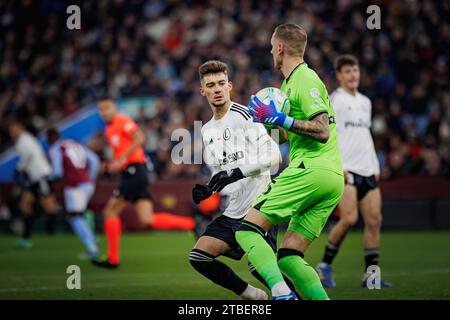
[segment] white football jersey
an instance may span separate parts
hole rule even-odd
[[[343,166],[344,169],[366,177],[380,173],[380,166],[376,154],[373,141],[370,130],[371,126],[371,110],[372,106],[369,98],[359,92],[354,96],[348,93],[342,88],[338,88],[332,93],[330,97],[335,113],[338,143],[341,154]]]
[[[226,186],[220,193],[229,195],[229,203],[223,214],[231,218],[238,219],[244,217],[252,205],[256,197],[263,192],[270,181],[270,168],[281,162],[281,156],[278,145],[271,138],[262,124],[254,123],[245,106],[233,102],[226,113],[219,121],[213,118],[202,127],[202,136],[204,147],[204,160],[211,169],[213,175],[223,170],[229,170],[239,167],[246,178],[244,178]]]
[[[19,162],[17,166],[18,169],[26,172],[30,178],[31,182],[36,182],[40,179],[45,177],[51,174],[52,169],[42,147],[39,142],[34,136],[27,132],[23,132],[15,143],[15,148],[19,155]]]

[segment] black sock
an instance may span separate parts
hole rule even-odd
[[[333,261],[338,252],[339,248],[339,246],[337,246],[328,241],[326,246],[325,248],[325,252],[322,261],[328,264],[332,264]]]
[[[25,239],[29,240],[31,237],[33,225],[33,216],[32,214],[28,214],[23,216],[23,222],[24,226],[22,234],[22,238]]]
[[[233,271],[233,270],[223,263],[215,259],[215,257],[201,250],[193,249],[189,256],[189,260],[192,266],[200,273],[213,282],[219,285],[232,291],[238,295],[240,295],[244,292],[248,285],[248,283],[243,280],[237,275]]]
[[[379,250],[378,248],[366,249],[368,248],[364,249],[365,262],[365,266],[366,270],[364,271],[367,271],[368,267],[372,265],[378,265],[379,261]]]
[[[253,265],[249,262],[248,261],[248,265],[250,273],[260,282],[269,289],[271,288],[269,286],[264,279],[257,271]]]
[[[56,214],[51,214],[47,216],[46,226],[46,230],[48,234],[53,235],[55,232],[56,218]]]

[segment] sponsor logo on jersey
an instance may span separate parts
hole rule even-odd
[[[335,117],[333,116],[329,116],[329,124],[331,124],[335,123]]]
[[[346,121],[344,125],[346,129],[348,127],[361,128],[370,128],[370,124],[361,120],[357,121],[359,122],[350,121]]]
[[[242,151],[238,151],[234,153],[232,153],[227,155],[226,152],[223,152],[223,159],[219,159],[220,165],[224,165],[229,164],[235,162],[240,159],[244,158],[244,152]]]

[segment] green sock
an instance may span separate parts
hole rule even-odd
[[[290,278],[293,282],[296,288],[298,288],[306,299],[315,300],[329,300],[328,296],[321,283],[318,275],[316,272],[304,259],[297,255],[290,255],[282,258],[278,261],[278,265],[281,271]]]
[[[246,252],[248,259],[253,265],[258,272],[264,279],[271,289],[277,283],[284,281],[283,277],[278,267],[276,256],[269,244],[264,239],[259,231],[236,231],[236,239],[242,249]]]

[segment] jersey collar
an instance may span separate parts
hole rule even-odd
[[[300,66],[304,64],[306,65],[306,64],[304,61],[300,63],[294,68],[286,79],[286,84],[287,84],[289,80],[292,75]]]
[[[338,90],[344,94],[349,96],[353,98],[354,98],[358,97],[359,91],[357,90],[355,95],[353,95],[348,92],[341,87],[339,87]]]
[[[107,124],[110,125],[114,123],[120,116],[119,113],[116,113]]]
[[[224,115],[223,116],[223,117],[217,120],[215,118],[213,114],[212,118],[215,122],[219,124],[223,122],[228,116],[230,112],[231,106],[233,105],[233,101],[232,100],[228,108],[228,109]]]

